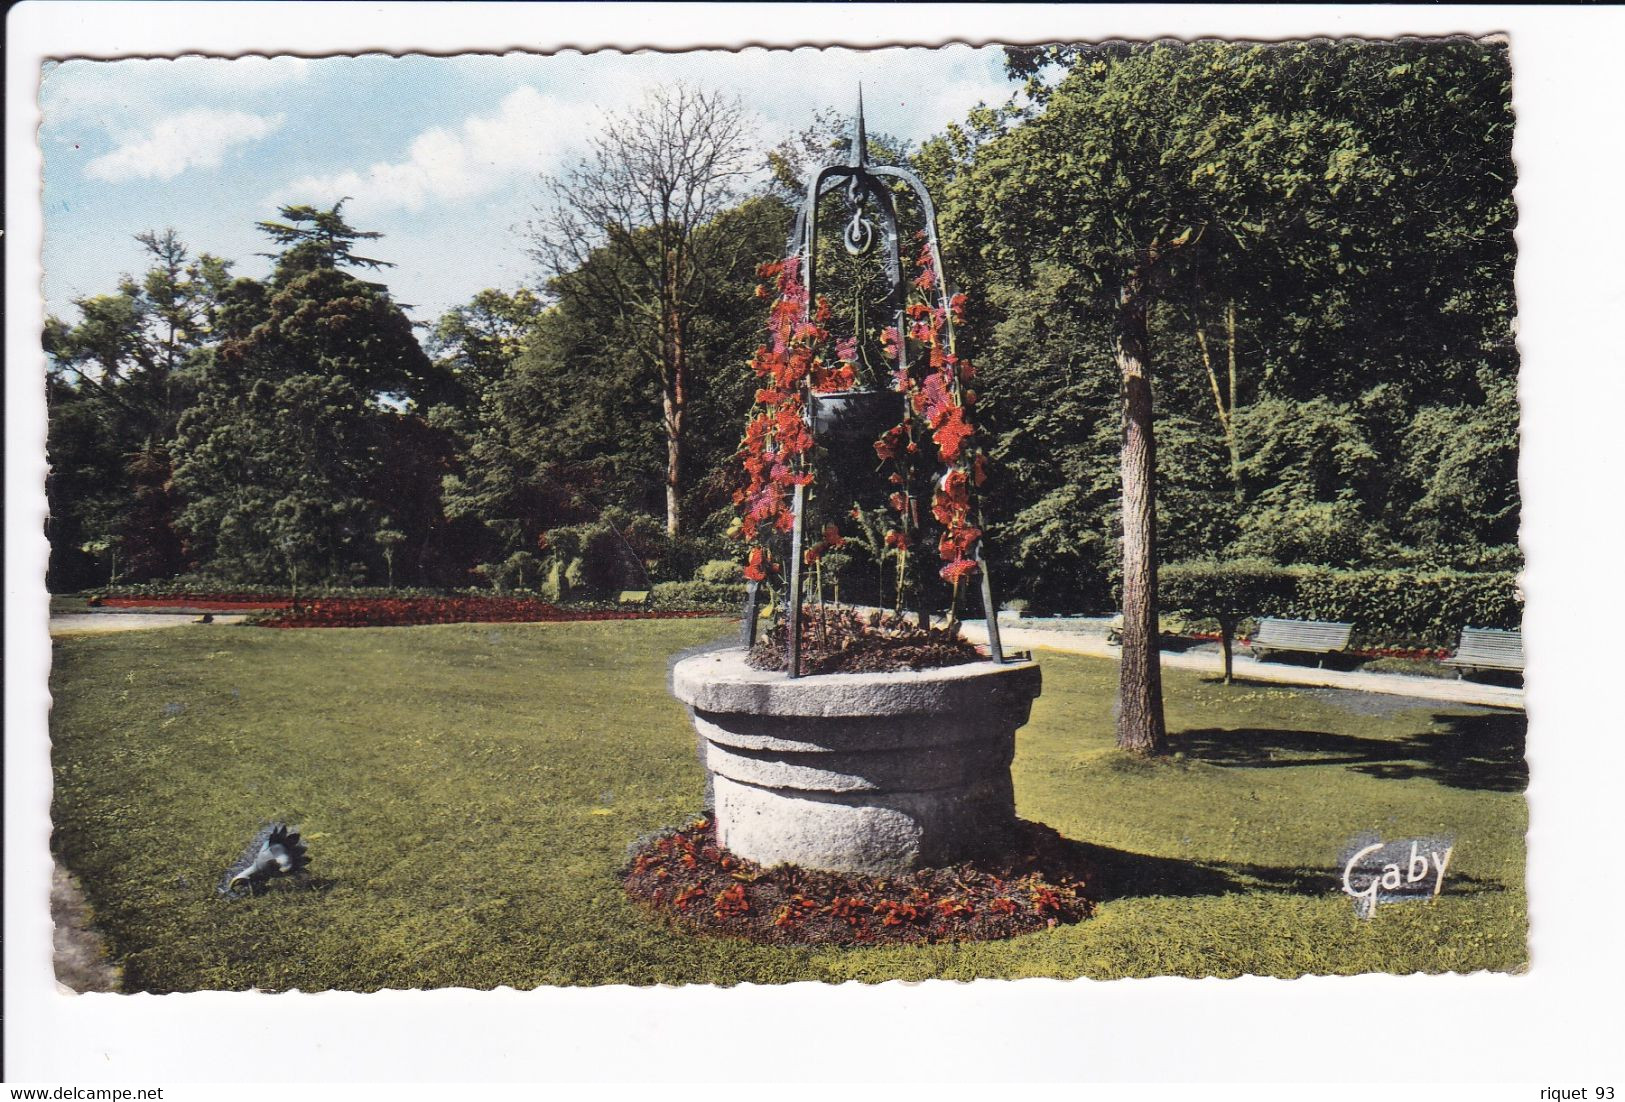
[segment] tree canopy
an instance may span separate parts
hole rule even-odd
[[[917,146],[871,134],[873,158],[908,162],[937,197],[947,278],[967,294],[958,344],[978,366],[978,428],[992,444],[986,531],[999,594],[1055,611],[1100,613],[1127,602],[1139,684],[1128,743],[1155,748],[1152,646],[1159,565],[1251,560],[1295,567],[1503,570],[1518,563],[1517,423],[1510,80],[1503,43],[1449,41],[1111,44],[1009,51],[1009,72],[1031,94],[1002,107],[976,109]],[[638,532],[638,554],[620,572],[678,579],[725,555],[740,436],[757,382],[748,366],[765,321],[754,268],[780,257],[807,168],[843,157],[845,115],[825,111],[754,160],[737,103],[712,91],[672,86],[606,127],[587,156],[550,181],[529,242],[539,263],[531,286],[486,289],[421,327],[380,283],[379,232],[350,225],[344,206],[287,205],[259,225],[273,248],[267,279],[234,278],[229,261],[190,251],[170,230],[140,234],[150,265],[47,322],[52,586],[167,577],[186,570],[257,583],[527,584],[549,572],[545,533],[571,530],[577,551]],[[847,594],[867,600],[887,587],[888,550],[843,499],[819,504],[847,536]],[[824,288],[863,275],[834,248]]]

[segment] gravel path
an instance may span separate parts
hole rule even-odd
[[[1336,688],[1422,699],[1520,709],[1524,708],[1524,689],[1461,680],[1361,671],[1344,671],[1261,661],[1237,652],[1233,658],[1233,676],[1240,680]],[[1102,633],[1022,627],[1000,624],[1001,640],[1007,649],[1044,649],[1109,658],[1120,658],[1120,647],[1108,645]],[[1222,658],[1216,649],[1202,648],[1182,653],[1164,651],[1160,657],[1163,667],[1191,669],[1218,674],[1222,671]],[[985,621],[968,621],[963,624],[965,636],[975,642],[986,642]]]
[[[77,881],[58,864],[54,864],[49,906],[53,922],[53,952],[56,977],[59,983],[77,992],[116,992],[121,989],[121,970],[109,961],[102,939],[89,923],[87,903]]]
[[[198,613],[100,612],[54,614],[49,621],[50,635],[97,633],[164,628],[192,623],[198,618]],[[246,618],[244,614],[213,614],[213,624],[239,624]]]

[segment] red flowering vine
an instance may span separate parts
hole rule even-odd
[[[759,347],[750,364],[761,382],[740,452],[748,483],[732,498],[741,515],[740,535],[752,545],[745,571],[746,577],[760,582],[779,570],[762,534],[790,530],[794,522],[792,499],[794,487],[812,482],[809,454],[815,441],[805,415],[808,392],[827,393],[851,388],[857,376],[850,358],[840,354],[832,365],[825,357],[830,334],[824,327],[830,316],[829,304],[821,296],[816,304],[809,304],[799,256],[759,266],[758,277],[775,283],[777,294],[769,313],[769,343]],[[814,559],[833,543],[827,532],[825,540],[808,551]],[[761,298],[770,293],[765,283],[757,289]]]
[[[939,574],[955,586],[977,571],[976,547],[982,534],[975,521],[974,490],[986,480],[986,463],[969,416],[976,396],[969,388],[975,369],[954,352],[953,324],[963,321],[964,295],[947,296],[930,243],[923,232],[902,324],[881,330],[882,351],[893,363],[892,384],[905,398],[904,420],[874,441],[875,456],[889,469],[889,505],[897,519],[883,541],[903,561],[920,539],[922,503],[914,497],[925,447],[934,451],[936,476],[929,500],[930,515],[941,529],[936,550],[944,563]],[[773,283],[777,293],[769,313],[769,343],[760,347],[750,364],[761,381],[740,453],[748,483],[733,496],[740,513],[739,535],[752,545],[744,575],[760,582],[779,570],[766,541],[772,533],[793,528],[793,488],[811,484],[810,455],[814,442],[805,414],[809,394],[849,389],[855,384],[859,336],[840,340],[829,356],[828,305],[822,298],[810,305],[798,256],[760,266],[757,276]],[[837,527],[827,524],[822,539],[803,553],[809,565],[843,542]],[[757,292],[762,298],[771,293],[765,284]]]
[[[905,332],[900,335],[894,326],[883,333],[883,349],[894,364],[893,381],[908,399],[904,423],[890,430],[874,443],[877,457],[893,464],[892,482],[906,489],[891,495],[890,504],[899,517],[898,546],[907,547],[910,532],[919,529],[918,511],[906,490],[911,485],[909,457],[918,451],[917,431],[928,433],[943,469],[932,490],[931,513],[942,529],[936,550],[944,562],[939,574],[955,586],[978,569],[974,551],[982,533],[974,522],[973,490],[986,479],[986,457],[976,445],[975,431],[968,415],[976,396],[968,387],[975,374],[972,364],[959,358],[954,351],[953,324],[963,321],[964,294],[944,296],[931,245],[920,232],[921,249],[915,261],[917,273],[905,312]]]

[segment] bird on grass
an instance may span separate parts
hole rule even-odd
[[[308,849],[297,831],[280,822],[267,824],[226,872],[218,889],[221,894],[237,898],[262,889],[267,881],[277,876],[300,872],[309,865]]]

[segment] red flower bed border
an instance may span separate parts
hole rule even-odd
[[[270,612],[269,616],[254,622],[259,626],[285,628],[366,627],[410,626],[476,622],[557,622],[714,617],[730,614],[707,611],[569,610],[530,598],[486,596],[433,597],[339,597],[300,599],[296,611],[292,599],[255,597],[241,594],[214,594],[199,596],[186,595],[95,598],[91,605],[108,608],[164,608],[203,612]]]
[[[1427,661],[1432,660],[1442,660],[1451,656],[1453,652],[1447,648],[1409,648],[1387,647],[1368,647],[1364,648],[1349,648],[1346,653],[1355,657],[1371,659],[1390,658]],[[1221,640],[1217,633],[1192,633],[1193,638],[1217,642]],[[1238,636],[1236,641],[1243,645],[1251,646],[1251,638],[1246,636]]]
[[[299,607],[257,621],[259,626],[282,628],[321,628],[418,626],[438,624],[505,622],[566,622],[713,617],[727,614],[704,611],[569,610],[529,598],[465,597],[436,598],[319,598],[300,602]]]
[[[1095,904],[1082,893],[1096,875],[1068,852],[1061,836],[1045,825],[1022,821],[1008,854],[887,878],[845,875],[781,865],[768,870],[718,847],[712,820],[703,817],[684,829],[659,833],[636,844],[621,879],[630,898],[648,912],[689,932],[734,937],[769,944],[827,944],[849,946],[956,942],[1003,939],[1081,921],[1093,914]]]

